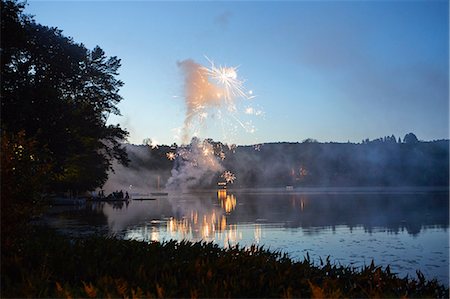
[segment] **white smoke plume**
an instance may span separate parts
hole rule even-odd
[[[253,125],[244,123],[236,117],[236,99],[250,99],[254,97],[252,91],[244,92],[243,81],[237,78],[237,67],[227,67],[217,66],[210,60],[210,67],[203,66],[191,59],[187,59],[177,63],[184,76],[184,96],[186,111],[182,133],[182,143],[186,145],[191,136],[197,136],[198,131],[192,132],[195,125],[202,126],[207,117],[222,122],[222,127],[231,127],[225,124],[223,117],[227,115],[250,133],[254,131]],[[195,137],[190,145],[181,147],[177,153],[172,175],[165,187],[169,189],[190,189],[211,186],[212,180],[217,177],[218,173],[224,170],[219,158],[215,156],[211,145],[206,141],[202,142]],[[254,110],[250,110],[255,114]]]
[[[206,141],[200,142],[197,138],[193,138],[193,140],[189,146],[179,148],[177,152],[177,158],[175,162],[174,167],[171,172],[171,176],[166,185],[166,189],[173,190],[184,190],[182,191],[211,186],[212,180],[216,178],[218,173],[223,171],[224,169],[219,161],[218,157],[214,154],[214,150],[211,144]]]
[[[207,70],[204,67],[190,59],[178,62],[179,69],[181,69],[185,77],[184,88],[186,111],[182,136],[182,143],[186,144],[190,138],[190,131],[192,123],[194,119],[201,120],[204,116],[208,108],[213,107],[219,107],[221,104],[221,98],[222,90],[213,84],[209,82]]]

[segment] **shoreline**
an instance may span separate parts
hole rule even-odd
[[[140,297],[192,297],[285,297],[420,297],[449,298],[449,289],[436,280],[426,280],[419,271],[415,279],[399,278],[391,272],[389,267],[385,268],[372,264],[359,269],[333,264],[327,259],[316,265],[307,257],[302,261],[295,261],[286,254],[267,250],[262,247],[252,246],[248,248],[237,246],[226,249],[212,243],[200,242],[194,243],[186,241],[146,242],[94,236],[79,238],[69,238],[46,226],[27,225],[27,229],[5,250],[2,241],[2,297]]]

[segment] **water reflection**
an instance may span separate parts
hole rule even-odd
[[[131,203],[129,211],[122,215],[108,205],[103,209],[111,228],[116,231],[129,231],[136,238],[135,226],[148,225],[161,228],[164,223],[166,227],[165,233],[159,236],[165,239],[181,239],[213,241],[232,245],[242,241],[240,226],[246,224],[254,226],[253,243],[263,243],[261,229],[269,225],[273,225],[291,229],[302,228],[305,235],[316,235],[327,229],[335,232],[337,226],[345,225],[352,232],[354,228],[363,228],[365,232],[370,233],[375,229],[382,228],[387,232],[396,234],[404,232],[416,236],[426,228],[448,228],[448,201],[444,194],[343,194],[334,193],[330,194],[272,193],[235,193],[222,189],[217,191],[215,197],[211,194],[188,194],[161,200],[156,203]],[[141,236],[141,240],[149,240],[149,237]],[[162,222],[148,222],[148,220],[159,220]]]
[[[217,195],[221,205],[227,214],[228,213],[232,212],[236,207],[236,196],[233,194],[227,194],[227,190],[225,189],[220,189],[217,191]]]
[[[94,203],[83,210],[59,212],[55,225],[61,227],[70,224],[72,229],[78,229],[73,225],[77,219],[79,226],[105,226],[109,232],[126,239],[134,239],[148,241],[163,241],[171,239],[198,241],[212,241],[225,247],[239,243],[243,245],[257,244],[274,249],[286,250],[293,258],[301,258],[308,252],[311,256],[322,257],[329,255],[335,260],[347,264],[361,266],[372,259],[384,265],[389,264],[400,273],[414,274],[416,269],[420,269],[430,277],[437,276],[446,283],[448,279],[448,244],[449,210],[448,191],[442,192],[289,192],[278,190],[237,190],[233,191],[222,189],[209,192],[182,194],[174,194],[152,201],[132,201],[128,204]],[[71,222],[64,222],[60,219],[71,218]]]
[[[125,238],[130,239],[138,239],[148,241],[162,241],[170,239],[186,239],[196,241],[215,241],[223,243],[224,246],[234,245],[238,243],[241,235],[236,224],[227,224],[227,215],[230,215],[236,207],[236,196],[224,190],[217,190],[217,199],[219,202],[221,209],[211,201],[205,201],[199,206],[197,201],[190,200],[178,200],[165,202],[159,206],[163,215],[167,215],[168,211],[168,206],[171,206],[173,212],[170,216],[162,219],[164,221],[157,221],[153,220],[149,222],[133,225],[131,229],[126,229]],[[120,218],[114,210],[106,208],[102,211],[111,218]],[[140,217],[135,213],[132,213],[134,221],[145,220],[145,214]],[[150,203],[146,206],[155,208]],[[149,212],[148,216],[152,217],[153,213]]]
[[[296,196],[295,194],[291,196],[291,200],[292,208],[294,209],[298,209],[302,212],[304,211],[307,200],[307,197],[304,195]]]
[[[310,234],[318,234],[324,227],[334,230],[336,226],[345,225],[351,230],[356,227],[363,227],[366,232],[370,233],[376,228],[384,228],[387,232],[394,233],[406,232],[414,236],[427,227],[437,227],[446,230],[449,224],[448,201],[448,193],[402,194],[309,194],[278,192],[268,193],[232,192],[220,189],[213,196],[211,193],[183,194],[150,202],[133,201],[129,203],[93,203],[90,210],[105,214],[110,229],[116,233],[141,225],[159,226],[166,224],[168,234],[197,239],[210,240],[222,236],[217,234],[241,224],[276,224],[288,228],[302,228]],[[260,234],[255,233],[255,241],[259,242]]]

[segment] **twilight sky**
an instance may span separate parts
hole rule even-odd
[[[256,97],[250,100],[252,106],[263,111],[263,115],[251,117],[243,113],[236,116],[243,121],[251,120],[256,129],[253,134],[235,128],[235,124],[227,124],[225,129],[219,129],[217,118],[208,120],[199,135],[230,143],[245,144],[281,141],[301,141],[307,138],[314,138],[320,141],[358,142],[366,138],[372,139],[393,134],[402,138],[407,132],[414,132],[420,140],[449,139],[449,1],[287,1],[283,2],[257,1],[236,2],[160,1],[46,1],[30,0],[25,12],[34,15],[37,22],[62,29],[63,33],[91,49],[98,45],[110,56],[117,56],[123,61],[119,76],[125,84],[120,93],[124,99],[119,105],[122,117],[110,117],[110,123],[121,123],[130,133],[129,142],[139,144],[146,136],[163,144],[180,143],[178,128],[183,126],[185,109],[183,97],[183,75],[176,63],[188,59],[208,66],[205,54],[218,65],[239,66],[238,77],[245,79],[245,85]],[[235,130],[234,134],[223,141],[223,130]]]

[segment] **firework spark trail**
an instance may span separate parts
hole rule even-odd
[[[169,152],[165,154],[167,155],[165,156],[169,159],[168,160],[172,161],[176,158],[176,154],[173,152]]]
[[[213,108],[216,109],[218,119],[222,119],[222,107],[248,132],[253,132],[232,113],[236,113],[236,99],[240,98],[245,99],[250,99],[254,97],[252,91],[246,92],[243,85],[245,81],[238,79],[237,73],[238,67],[216,66],[213,61],[206,57],[211,67],[203,66],[190,59],[178,62],[178,66],[183,72],[185,77],[184,86],[184,93],[186,108],[186,112],[183,129],[182,138],[182,143],[187,144],[189,141],[190,131],[195,121],[202,125],[209,115],[208,110]],[[252,108],[247,108],[248,111],[253,111]]]
[[[202,144],[198,138],[192,138],[191,144],[186,146],[191,136],[197,137],[208,118],[220,121],[222,131],[232,131],[240,126],[248,133],[254,133],[254,128],[251,123],[242,121],[236,116],[237,112],[236,99],[254,99],[253,91],[246,92],[244,88],[244,81],[239,79],[237,73],[239,67],[216,66],[213,61],[206,57],[210,65],[209,67],[203,66],[190,59],[178,62],[178,66],[184,74],[184,94],[186,109],[184,123],[181,132],[181,142],[185,145],[178,149],[175,155],[167,155],[168,160],[174,160],[174,166],[171,177],[165,186],[169,189],[187,189],[209,184],[215,175],[224,170],[220,162],[225,159],[225,154],[220,146],[216,151],[211,143],[205,140]],[[227,170],[222,176],[228,183],[233,183],[237,176]],[[259,115],[260,112],[247,105],[246,115]],[[231,145],[229,149],[233,154],[237,146]]]
[[[222,175],[222,176],[228,184],[229,183],[233,183],[236,178],[236,177],[233,173],[229,171],[225,171]]]
[[[216,95],[220,94],[221,90],[209,82],[207,71],[199,64],[190,59],[179,62],[178,65],[184,73],[185,77],[185,81],[184,85],[185,91],[186,114],[183,129],[182,142],[186,144],[189,138],[189,132],[193,119],[205,110],[206,107],[220,106],[220,98]]]
[[[210,77],[220,84],[225,92],[223,96],[225,101],[230,105],[228,107],[230,111],[235,111],[234,100],[233,102],[234,97],[240,97],[249,99],[253,97],[251,91],[248,95],[244,90],[243,85],[244,81],[238,80],[237,77],[237,73],[238,67],[221,67],[223,66],[216,67],[213,61],[212,62],[207,56],[206,58],[211,65],[211,68],[202,67],[207,73]]]

